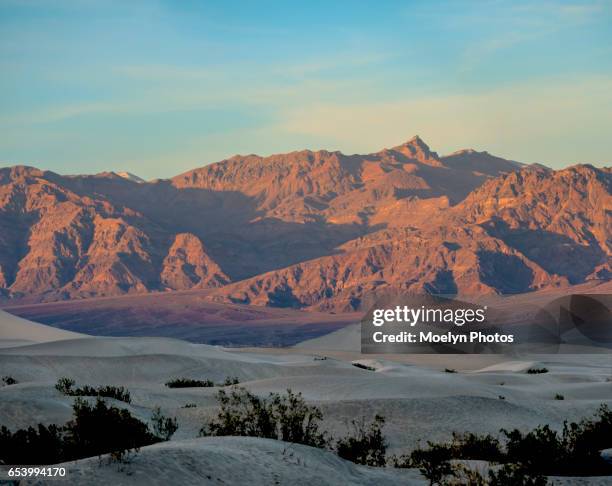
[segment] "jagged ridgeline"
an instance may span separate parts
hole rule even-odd
[[[164,180],[147,182],[129,173],[67,176],[22,166],[0,169],[0,298],[45,301],[157,291],[203,289],[207,300],[286,307],[346,310],[362,307],[366,296],[390,289],[447,294],[519,293],[546,288],[570,286],[590,281],[609,281],[612,276],[612,169],[580,165],[557,171],[536,165],[529,166],[468,149],[440,158],[417,136],[402,145],[367,155],[345,155],[339,152],[304,151],[268,156],[237,156]]]

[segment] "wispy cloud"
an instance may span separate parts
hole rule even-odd
[[[565,163],[577,161],[584,148],[575,144],[575,139],[592,140],[600,144],[600,160],[588,160],[594,163],[609,161],[612,155],[605,151],[608,145],[603,131],[594,131],[593,127],[612,127],[612,77],[589,77],[566,80],[547,79],[469,95],[452,95],[401,99],[392,103],[322,104],[286,111],[277,129],[285,131],[325,139],[336,146],[349,152],[366,152],[397,144],[417,133],[432,141],[435,147],[449,153],[468,144],[480,149],[498,150],[502,155],[530,161]]]

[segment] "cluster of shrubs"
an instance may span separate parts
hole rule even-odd
[[[2,383],[6,386],[17,384],[18,382],[16,379],[11,376],[6,375],[8,376],[2,376]]]
[[[602,405],[593,418],[584,419],[579,422],[564,423],[563,429],[560,433],[550,429],[548,425],[538,427],[527,433],[523,433],[516,429],[511,431],[501,430],[507,439],[506,448],[506,456],[510,462],[516,462],[524,465],[531,471],[549,475],[607,475],[612,474],[612,465],[601,459],[600,450],[612,447],[612,412],[606,405]]]
[[[58,380],[55,386],[57,390],[65,395],[72,396],[92,396],[112,398],[127,403],[131,403],[131,397],[129,392],[125,387],[106,386],[94,387],[87,385],[74,389],[75,381],[69,378],[63,377]]]
[[[453,465],[452,460],[481,460],[504,465],[500,468],[490,472],[487,482],[483,477],[481,483],[475,480],[468,484],[520,484],[535,485],[546,484],[545,476],[551,475],[564,476],[612,475],[612,466],[601,457],[600,451],[612,446],[612,411],[603,404],[593,418],[571,423],[565,422],[563,429],[560,433],[553,430],[547,425],[538,427],[524,434],[517,429],[510,431],[503,429],[499,432],[505,437],[504,445],[492,435],[453,434],[453,439],[448,443],[436,443],[428,442],[428,448],[415,450],[411,454],[395,458],[396,467],[418,467],[433,484],[444,484],[445,478],[457,478],[465,474],[465,467]],[[509,478],[513,478],[514,482],[502,482]],[[521,483],[517,478],[523,478]]]
[[[200,436],[243,436],[269,438],[308,445],[316,447],[326,447],[329,441],[325,433],[319,430],[319,424],[322,419],[322,413],[318,407],[307,405],[300,394],[295,394],[289,389],[286,395],[271,393],[268,398],[261,398],[253,394],[244,388],[235,387],[228,394],[225,390],[221,390],[216,394],[220,409],[217,417],[205,425],[200,431]]]
[[[377,467],[382,467],[386,465],[386,455],[387,443],[382,431],[384,426],[385,420],[382,416],[376,415],[373,422],[368,425],[363,418],[360,420],[355,420],[351,421],[352,431],[345,437],[336,441],[336,451],[339,456],[350,461],[360,464]]]
[[[387,444],[382,432],[384,421],[382,417],[377,416],[372,424],[366,425],[365,421],[352,421],[353,431],[345,437],[335,440],[319,427],[323,417],[321,410],[317,406],[307,404],[300,393],[293,393],[290,389],[284,394],[272,393],[266,398],[258,397],[244,388],[236,387],[227,392],[221,389],[217,395],[220,408],[218,415],[201,429],[200,436],[248,436],[275,439],[321,448],[333,450],[345,459],[361,464],[376,466],[386,465],[385,457]]]
[[[164,384],[169,388],[180,388],[203,387],[230,386],[239,384],[239,379],[236,377],[227,377],[223,383],[215,384],[212,380],[206,379],[207,380],[202,380],[187,378],[176,378],[168,381]]]
[[[77,398],[73,405],[73,419],[62,426],[40,424],[36,427],[31,427],[12,432],[5,426],[0,427],[0,463],[17,465],[38,464],[53,464],[110,453],[112,458],[122,460],[130,451],[137,450],[141,447],[169,439],[177,429],[176,419],[165,418],[158,409],[153,412],[152,427],[132,416],[128,410],[107,405],[99,396],[95,402],[91,404],[81,398]]]
[[[554,431],[548,425],[538,427],[528,432],[501,430],[503,441],[491,435],[453,434],[451,442],[441,443],[428,442],[426,448],[419,448],[408,454],[388,459],[386,455],[388,445],[383,432],[385,419],[378,415],[369,424],[364,419],[351,421],[351,431],[346,436],[335,439],[321,429],[323,414],[317,406],[307,404],[301,394],[287,390],[285,394],[271,393],[266,397],[259,397],[241,387],[233,387],[228,391],[221,389],[217,394],[219,409],[217,416],[203,426],[200,436],[247,436],[274,439],[331,450],[343,458],[359,464],[382,467],[390,463],[397,468],[418,468],[432,484],[449,485],[510,485],[539,486],[547,484],[546,475],[573,476],[612,475],[612,466],[601,458],[600,451],[612,447],[612,411],[603,404],[593,418],[565,424],[561,432]],[[4,426],[0,428],[0,464],[51,464],[109,453],[120,459],[131,451],[143,446],[170,439],[178,427],[176,419],[165,417],[158,408],[154,409],[150,426],[132,416],[128,410],[106,405],[98,391],[113,387],[73,389],[74,381],[59,380],[57,387],[60,391],[78,395],[83,389],[98,397],[93,405],[77,397],[73,406],[73,419],[63,426],[39,424],[37,428],[32,427],[12,432]],[[490,469],[486,477],[457,461],[480,460],[499,465]],[[121,389],[122,393],[129,397],[127,390]]]
[[[428,443],[427,448],[419,448],[406,455],[391,458],[391,464],[400,468],[418,468],[434,484],[504,485],[509,484],[539,486],[547,483],[545,475],[579,476],[612,474],[612,466],[600,458],[600,450],[612,447],[612,412],[603,404],[593,418],[565,424],[560,433],[551,430],[549,426],[540,426],[529,432],[501,430],[503,441],[491,435],[455,434],[449,443]],[[340,456],[355,463],[381,467],[387,465],[387,442],[383,433],[384,418],[377,415],[371,424],[362,419],[352,421],[352,431],[346,436],[335,440],[320,428],[322,413],[318,407],[306,404],[301,394],[287,390],[286,394],[271,394],[266,398],[259,397],[242,388],[235,387],[229,393],[221,389],[217,395],[220,406],[219,415],[201,429],[200,434],[218,436],[226,435],[264,437],[333,450]],[[499,465],[491,470],[486,477],[460,464],[457,460],[480,460]]]
[[[547,484],[546,478],[530,471],[521,464],[505,463],[501,468],[491,469],[486,477],[477,471],[468,468],[464,464],[452,462],[458,460],[480,460],[492,463],[499,463],[504,461],[504,456],[499,440],[491,435],[478,436],[472,433],[461,434],[453,433],[453,437],[450,443],[436,443],[428,442],[428,447],[424,449],[416,449],[409,454],[393,458],[393,466],[400,468],[418,468],[431,484],[450,485],[468,484],[472,486],[489,485],[539,486]]]

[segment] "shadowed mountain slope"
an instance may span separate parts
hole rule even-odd
[[[443,293],[511,293],[610,278],[611,170],[581,165],[557,172],[502,159],[481,151],[463,150],[441,158],[417,136],[403,144],[368,155],[345,155],[338,152],[304,151],[268,156],[237,156],[164,180],[145,182],[110,173],[87,176],[64,176],[23,166],[0,169],[0,297],[33,301],[117,295],[158,291],[216,288],[210,299],[276,306],[352,309],[360,305],[365,295],[387,287]]]

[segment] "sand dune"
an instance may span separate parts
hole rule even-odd
[[[18,384],[0,387],[0,423],[16,429],[42,422],[62,424],[70,419],[73,400],[53,388],[58,377],[70,376],[79,384],[128,386],[132,396],[132,404],[117,403],[144,421],[149,421],[154,406],[160,406],[165,414],[178,418],[179,429],[170,443],[144,448],[131,465],[131,477],[117,470],[116,465],[99,467],[97,458],[77,462],[72,484],[98,484],[111,481],[115,484],[143,484],[163,474],[173,475],[179,483],[210,482],[220,478],[227,484],[260,483],[262,479],[278,478],[279,484],[375,484],[393,481],[393,472],[373,471],[345,463],[331,454],[298,447],[282,443],[247,439],[195,439],[201,426],[216,413],[218,387],[170,389],[163,384],[172,377],[186,377],[222,381],[228,376],[237,376],[243,386],[262,396],[289,388],[302,393],[306,400],[321,407],[324,417],[323,427],[336,437],[347,433],[349,419],[383,414],[388,422],[385,429],[391,455],[407,452],[426,440],[447,440],[453,431],[498,434],[500,427],[528,429],[544,423],[560,430],[565,420],[576,420],[592,414],[602,402],[612,405],[612,359],[610,355],[525,356],[514,358],[502,356],[404,355],[365,356],[354,350],[355,327],[350,327],[295,347],[284,349],[230,349],[165,338],[115,338],[83,337],[7,347],[24,336],[20,325],[6,326],[0,340],[0,370],[18,380]],[[550,372],[536,376],[525,373],[532,366],[546,367]],[[367,363],[375,372],[353,366],[353,362]],[[456,367],[457,373],[445,373],[444,367]],[[555,400],[555,394],[562,394],[565,400]],[[30,334],[30,342],[42,337]],[[345,351],[328,351],[331,346]],[[188,403],[196,406],[183,408]]]
[[[358,352],[361,348],[361,324],[351,324],[337,331],[315,338],[307,340],[297,344],[294,348],[314,351],[318,350],[353,351]]]
[[[127,465],[109,464],[105,457],[101,463],[96,457],[66,464],[71,485],[96,485],[100,484],[127,485],[175,484],[221,484],[332,485],[394,485],[400,482],[404,484],[427,484],[415,470],[388,470],[359,466],[341,459],[333,453],[314,448],[267,439],[228,437],[217,437],[168,442],[143,448]]]
[[[73,332],[67,331],[29,321],[0,310],[0,347],[7,347],[25,344],[37,343],[85,337],[85,335]]]

